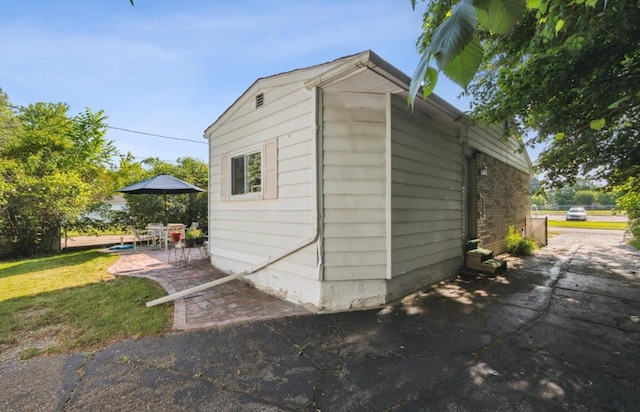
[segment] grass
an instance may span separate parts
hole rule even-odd
[[[605,222],[583,221],[570,221],[548,220],[548,227],[553,228],[569,228],[592,229],[615,230],[624,230],[628,227],[626,222]]]
[[[161,334],[170,330],[172,322],[172,305],[163,305],[147,308],[145,302],[164,296],[166,292],[154,282],[147,279],[114,277],[106,272],[106,268],[113,264],[119,257],[93,250],[33,259],[0,262],[0,348],[14,346],[21,348],[18,358],[25,359],[45,353],[94,350],[120,340]]]

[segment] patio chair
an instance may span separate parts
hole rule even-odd
[[[138,250],[137,249],[138,244],[142,245],[145,244],[150,247],[155,245],[156,239],[156,234],[152,231],[144,229],[138,229],[131,227],[133,239],[133,246],[134,250]]]
[[[154,247],[159,248],[163,248],[166,250],[168,246],[167,233],[167,228],[161,223],[151,223],[146,226],[147,230],[154,232],[155,236]]]

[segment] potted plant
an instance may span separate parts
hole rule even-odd
[[[170,232],[169,235],[173,243],[179,243],[182,238],[182,233],[180,232]]]
[[[199,228],[196,228],[188,230],[185,233],[185,247],[194,247],[196,244],[196,240],[204,237],[203,234],[202,230],[198,229]]]
[[[196,245],[203,245],[206,237],[204,230],[198,229],[199,235],[196,239]]]

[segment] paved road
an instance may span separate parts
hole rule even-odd
[[[458,411],[637,410],[640,403],[640,253],[621,243],[619,234],[566,233],[552,238],[549,246],[525,260],[512,259],[506,276],[493,279],[457,279],[383,309],[340,314],[291,317],[123,342],[94,353],[45,357],[24,362],[6,361],[0,364],[0,410],[93,410],[121,410],[346,411]]]
[[[552,227],[554,228],[549,228],[549,232],[578,235],[589,235],[594,236],[603,235],[608,237],[612,236],[621,238],[622,239],[625,233],[625,230],[616,230],[594,229],[565,228],[557,227]]]

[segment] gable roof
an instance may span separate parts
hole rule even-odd
[[[408,95],[411,78],[400,70],[383,59],[371,50],[366,50],[359,53],[342,57],[331,61],[316,65],[297,69],[265,77],[259,78],[240,96],[204,131],[205,135],[214,131],[234,110],[247,96],[253,96],[255,89],[274,87],[293,81],[302,81],[307,89],[328,86],[364,69],[370,70],[397,87],[396,91]],[[472,126],[476,125],[464,113],[434,93],[430,94],[425,101],[422,96],[422,90],[418,90],[415,101],[416,105],[425,104],[432,113],[436,112],[461,126]],[[525,149],[525,160],[530,167],[531,161]]]
[[[341,57],[328,62],[323,63],[316,65],[299,68],[284,72],[256,79],[227,109],[210,125],[204,130],[205,138],[207,132],[211,131],[214,126],[228,116],[234,107],[248,95],[252,95],[253,94],[252,90],[256,89],[261,84],[270,81],[290,77],[295,74],[302,74],[306,71],[307,72],[316,71],[324,68],[327,70],[348,60],[360,55],[361,53],[357,54],[351,55]],[[309,74],[309,77],[313,77],[313,74]]]
[[[393,83],[401,90],[408,92],[411,78],[370,50],[366,50],[359,53],[341,57],[331,61],[260,78],[256,80],[210,125],[204,131],[205,135],[215,129],[215,125],[224,120],[238,103],[248,95],[252,95],[254,89],[268,83],[273,83],[277,80],[286,81],[286,78],[296,75],[304,77],[305,71],[308,76],[304,82],[305,88],[322,87],[337,81],[357,71],[365,68],[369,69]],[[459,120],[464,118],[465,114],[438,96],[432,93],[427,100],[454,119]],[[422,100],[421,91],[415,99]]]

